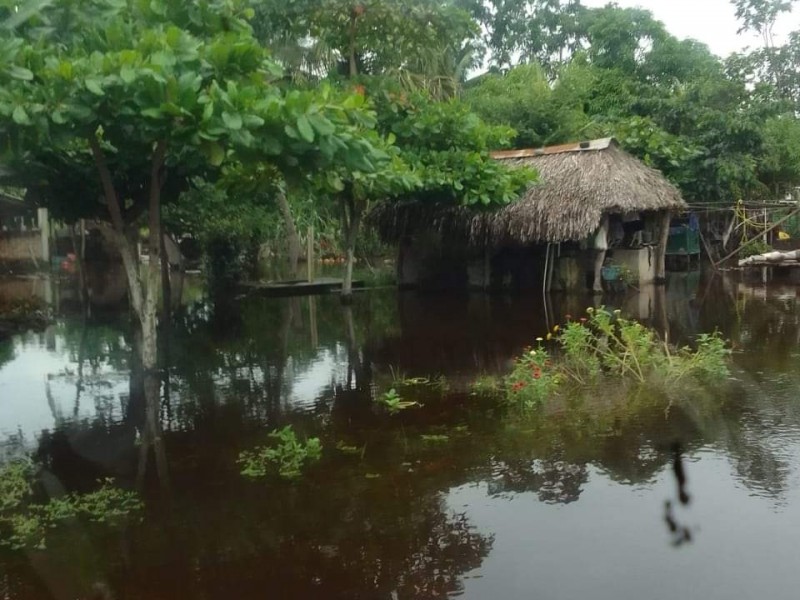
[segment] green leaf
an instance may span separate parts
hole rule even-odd
[[[313,143],[314,139],[314,132],[308,118],[304,115],[300,115],[297,120],[297,129],[300,135],[305,141],[309,143]]]
[[[104,96],[105,94],[100,84],[100,80],[89,78],[85,79],[85,85],[88,90],[94,94],[100,96]]]
[[[26,68],[15,65],[11,65],[9,69],[9,73],[13,78],[22,80],[29,81],[33,79],[33,72]]]
[[[13,109],[12,117],[14,122],[20,125],[31,125],[32,123],[27,113],[23,107],[18,105]]]
[[[163,113],[160,108],[147,108],[140,111],[143,116],[155,119],[159,119],[163,117]]]
[[[246,128],[251,129],[257,128],[263,126],[265,122],[264,119],[256,115],[244,115],[243,120],[243,124]]]
[[[340,192],[344,190],[344,184],[341,178],[337,174],[333,172],[329,172],[327,176],[327,182],[330,188],[336,192]]]
[[[273,137],[269,136],[261,139],[263,146],[262,146],[265,153],[273,155],[279,155],[283,151],[283,147],[279,140]]]
[[[124,83],[128,84],[132,83],[135,79],[136,75],[136,71],[132,67],[128,66],[123,66],[120,72],[120,76]]]
[[[214,142],[203,144],[202,150],[211,165],[216,167],[221,165],[225,158],[226,153],[221,144]]]
[[[226,127],[232,130],[237,130],[241,129],[242,125],[242,117],[238,113],[234,113],[222,112],[222,119]]]
[[[210,101],[204,105],[202,120],[207,122],[213,115],[214,109],[214,105],[213,101]]]
[[[322,136],[332,135],[335,131],[335,126],[326,118],[318,114],[309,114],[308,120],[319,135]]]
[[[287,136],[293,139],[298,139],[299,137],[298,131],[292,126],[287,124],[286,126],[285,124],[284,130]]]

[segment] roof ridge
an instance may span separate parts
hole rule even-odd
[[[492,151],[489,155],[493,158],[499,160],[525,158],[547,155],[572,152],[598,151],[607,149],[612,146],[616,146],[618,142],[612,137],[596,139],[537,148]]]

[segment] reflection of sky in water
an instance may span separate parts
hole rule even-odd
[[[10,436],[22,433],[26,444],[31,444],[43,429],[52,429],[58,420],[65,418],[73,419],[94,418],[99,412],[117,420],[121,414],[120,398],[128,394],[128,375],[116,372],[106,364],[94,369],[87,364],[84,367],[84,389],[75,415],[78,376],[76,363],[70,356],[62,338],[56,335],[48,345],[45,334],[17,337],[13,338],[14,358],[0,368],[0,440],[5,441]]]
[[[106,420],[117,421],[123,417],[124,404],[129,394],[129,373],[117,371],[107,364],[94,368],[84,363],[83,389],[76,407],[78,375],[77,361],[70,353],[60,335],[51,336],[49,345],[45,334],[14,337],[14,358],[0,368],[0,445],[21,434],[29,447],[43,429],[53,429],[57,421],[91,419],[102,415]],[[318,355],[300,364],[289,358],[285,374],[289,388],[281,400],[296,408],[310,408],[331,384],[346,378],[347,354],[345,346],[338,343],[333,349],[321,348]],[[229,374],[218,373],[215,378],[217,402],[232,401]],[[263,378],[263,371],[257,367],[252,374]],[[176,381],[174,386],[181,388],[181,383]]]
[[[664,521],[664,501],[675,497],[675,482],[670,469],[663,469],[653,484],[632,487],[609,480],[593,466],[588,469],[589,478],[578,503],[550,504],[539,502],[534,492],[491,497],[486,483],[462,485],[449,491],[447,498],[452,511],[464,512],[479,533],[495,535],[493,549],[480,568],[466,575],[464,599],[480,599],[496,595],[500,581],[503,600],[542,598],[550,600],[641,598],[652,600],[683,598],[751,598],[792,599],[797,597],[796,547],[800,529],[800,487],[795,480],[779,506],[770,498],[742,488],[727,457],[711,450],[698,453],[686,464],[691,504],[677,511],[678,518],[693,531],[694,543],[676,548],[672,546]]]

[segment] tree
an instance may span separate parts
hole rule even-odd
[[[162,196],[173,199],[190,184],[192,176],[212,174],[235,154],[239,160],[268,160],[286,175],[340,163],[369,171],[382,158],[361,134],[370,119],[362,114],[362,98],[333,93],[330,89],[283,92],[271,82],[280,73],[255,39],[246,20],[251,13],[246,2],[238,0],[198,0],[189,4],[178,0],[98,0],[76,3],[66,0],[54,0],[35,17],[0,38],[0,131],[12,166],[57,217],[102,216],[110,221],[127,276],[131,309],[142,332],[141,356],[151,431],[156,432],[160,382],[158,377],[156,311],[158,303]],[[147,215],[149,262],[145,277],[141,277],[135,240],[142,216]]]
[[[426,89],[440,96],[452,96],[466,72],[479,58],[478,28],[469,11],[448,0],[296,0],[288,3],[281,0],[268,0],[259,4],[255,21],[257,34],[263,43],[277,51],[289,73],[296,75],[299,71],[315,78],[338,75],[352,78],[360,74],[391,76],[409,87]]]
[[[768,49],[774,47],[774,27],[779,16],[792,10],[795,0],[730,0],[736,10],[736,16],[742,23],[739,33],[746,31],[753,31],[762,36],[764,47]]]
[[[590,79],[567,76],[560,76],[552,86],[543,69],[534,63],[514,67],[505,76],[495,73],[487,74],[465,91],[464,98],[466,103],[480,116],[490,122],[501,123],[515,129],[517,133],[514,143],[516,147],[537,147],[567,142],[578,138],[590,120],[583,109],[586,96],[585,85]]]

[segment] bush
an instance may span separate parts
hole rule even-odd
[[[34,491],[35,469],[33,463],[26,461],[14,461],[0,469],[0,545],[16,550],[30,548],[45,549],[47,532],[67,519],[82,518],[94,523],[117,524],[144,507],[137,494],[116,487],[112,479],[101,480],[99,490],[84,494],[67,494],[44,503],[34,501]]]
[[[558,326],[547,336],[557,344],[551,355],[545,347],[544,338],[538,338],[538,348],[527,349],[516,359],[514,368],[504,381],[506,397],[513,404],[524,409],[533,408],[557,392],[562,383],[571,383],[582,386],[598,383],[605,378],[640,383],[672,384],[690,376],[699,380],[721,380],[729,375],[727,360],[730,350],[718,332],[698,335],[696,350],[689,347],[674,348],[659,339],[653,330],[636,321],[620,316],[620,311],[610,312],[602,308],[587,308],[587,317]]]
[[[278,475],[287,479],[292,479],[300,476],[304,467],[309,463],[318,461],[321,457],[322,449],[320,440],[316,437],[310,438],[304,443],[300,442],[290,425],[270,433],[269,437],[277,441],[277,445],[257,447],[251,451],[241,451],[237,462],[242,466],[241,474],[248,477],[265,477],[269,472],[277,470]]]

